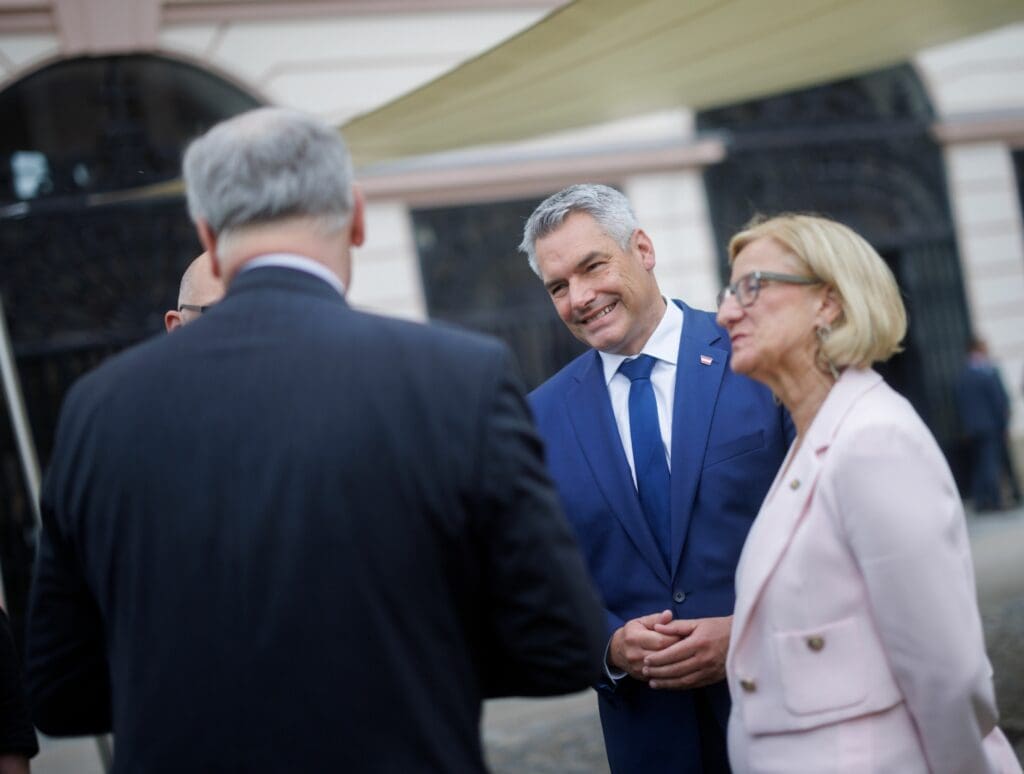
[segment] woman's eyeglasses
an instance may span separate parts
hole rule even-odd
[[[786,284],[807,285],[821,284],[822,280],[816,277],[759,271],[754,271],[743,276],[734,282],[722,288],[717,297],[717,307],[720,308],[728,296],[733,296],[741,307],[749,307],[755,303],[762,285],[766,282],[777,282]]]

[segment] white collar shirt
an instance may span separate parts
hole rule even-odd
[[[310,258],[295,254],[285,253],[273,253],[260,256],[250,260],[242,266],[239,273],[259,268],[270,267],[286,268],[301,271],[318,277],[329,284],[344,298],[346,288],[344,284],[337,275],[321,263]]]
[[[640,352],[657,359],[650,377],[657,405],[659,424],[667,462],[671,471],[672,420],[675,392],[677,360],[684,321],[682,309],[669,299],[662,319]],[[631,383],[628,377],[618,371],[622,361],[636,357],[599,352],[613,412],[621,441],[635,484],[636,479],[629,420],[628,400]]]

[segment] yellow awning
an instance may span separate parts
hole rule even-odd
[[[507,142],[670,107],[709,108],[854,75],[909,59],[919,50],[1024,19],[1024,0],[578,0],[557,10],[526,31],[414,91],[341,127],[359,164],[483,144]]]

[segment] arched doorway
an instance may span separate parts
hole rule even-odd
[[[894,387],[909,397],[958,469],[958,425],[950,387],[962,365],[969,320],[940,150],[929,133],[934,115],[920,80],[908,64],[856,78],[705,112],[697,117],[700,130],[721,132],[728,144],[727,160],[706,170],[704,177],[724,278],[728,272],[725,250],[729,237],[756,213],[811,211],[827,215],[851,226],[871,242],[890,265],[902,289],[910,320],[904,352],[879,368]]]
[[[174,304],[181,272],[200,249],[180,194],[173,185],[162,191],[161,185],[179,177],[181,152],[190,139],[220,120],[258,105],[258,100],[228,82],[188,63],[150,55],[75,58],[61,61],[30,74],[0,92],[0,278],[0,290],[34,442],[43,467],[48,459],[60,403],[72,380],[110,354],[162,329],[162,313]],[[32,510],[12,432],[6,400],[0,412],[0,556],[11,617],[19,634],[32,554]]]
[[[540,281],[529,268],[526,258],[516,250],[525,222],[543,199],[538,198],[412,210],[412,218],[428,310],[432,320],[444,321],[498,337],[507,343],[515,355],[527,388],[535,388],[586,348],[565,329]]]

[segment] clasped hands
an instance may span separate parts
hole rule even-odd
[[[700,619],[673,619],[671,611],[667,610],[630,620],[613,633],[608,656],[611,665],[625,672],[635,679],[647,682],[652,689],[673,690],[692,689],[717,682],[725,678],[725,664],[732,622],[732,616]]]

